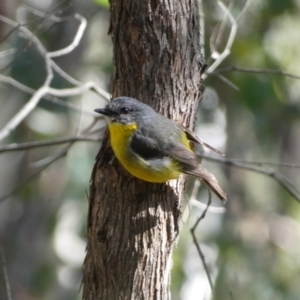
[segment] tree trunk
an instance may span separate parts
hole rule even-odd
[[[151,184],[134,178],[125,171],[114,156],[106,136],[96,160],[91,179],[88,224],[88,244],[83,273],[83,299],[164,299],[169,299],[170,270],[172,266],[171,256],[178,236],[178,222],[185,181],[184,177],[166,184]],[[165,115],[177,122],[191,128],[194,124],[197,107],[202,93],[201,75],[203,68],[203,59],[200,51],[198,13],[197,1],[177,0],[151,0],[146,1],[136,0],[111,0],[111,19],[110,30],[114,46],[114,71],[112,80],[113,98],[120,96],[130,96],[148,104]]]

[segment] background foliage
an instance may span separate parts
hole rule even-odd
[[[299,79],[273,74],[227,71],[225,67],[236,66],[262,69],[275,69],[299,75],[299,18],[300,2],[296,0],[283,1],[277,0],[261,1],[253,0],[239,21],[237,34],[230,54],[215,73],[205,79],[206,91],[200,106],[196,131],[205,141],[226,153],[226,157],[244,161],[283,163],[290,165],[266,165],[264,170],[275,170],[290,179],[296,188],[300,183],[299,168],[289,166],[299,164],[300,148],[299,138],[300,132],[299,103],[300,83]],[[0,238],[7,265],[0,270],[0,299],[5,299],[5,268],[7,272],[13,299],[78,299],[85,245],[85,226],[89,180],[99,143],[77,142],[71,146],[65,155],[25,184],[21,183],[46,164],[48,159],[63,149],[65,145],[47,147],[15,152],[0,152]],[[228,203],[224,206],[215,199],[204,220],[200,222],[196,232],[213,280],[216,299],[298,299],[300,292],[299,254],[300,234],[300,207],[290,194],[270,177],[205,160],[204,164],[219,178],[228,193]],[[108,1],[15,1],[5,0],[0,2],[0,14],[24,24],[36,34],[50,52],[68,46],[77,29],[78,22],[69,16],[79,13],[88,20],[88,26],[79,46],[70,54],[55,59],[58,65],[73,77],[83,82],[92,80],[109,92],[112,67],[112,47],[110,38],[107,34],[109,26]],[[207,203],[207,191],[201,187],[194,200],[186,203],[183,210],[181,236],[175,253],[172,280],[172,299],[210,299],[210,290],[206,275],[189,231]],[[73,135],[93,123],[94,116],[43,99],[38,106],[11,135],[1,142],[1,146],[11,143],[41,141]],[[43,60],[32,45],[15,29],[0,21],[0,75],[9,76],[36,90],[42,83],[45,75]],[[4,82],[0,79],[0,129],[29,100],[29,95]],[[213,63],[210,45],[216,28],[225,17],[216,1],[204,1],[204,49],[208,66]],[[89,111],[104,105],[104,101],[94,93],[88,92],[80,96],[60,99]],[[233,16],[237,18],[245,3],[238,1],[227,3]],[[224,48],[231,26],[227,20],[219,44],[215,43],[218,49]],[[52,87],[63,88],[71,85],[56,74]],[[41,19],[26,5],[49,14]],[[51,15],[68,17],[57,23],[50,20]],[[191,194],[195,183],[191,179],[186,198]],[[11,55],[1,55],[8,49],[15,49]],[[103,126],[103,121],[98,121],[97,127]],[[94,135],[100,138],[103,130]]]

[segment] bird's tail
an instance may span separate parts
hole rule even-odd
[[[225,203],[227,199],[226,194],[222,187],[219,184],[215,176],[208,171],[201,165],[199,165],[196,169],[192,170],[186,171],[184,173],[198,177],[203,180],[206,185]]]

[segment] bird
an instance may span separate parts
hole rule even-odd
[[[216,177],[200,164],[197,156],[193,150],[190,142],[198,143],[203,146],[220,153],[220,152],[207,144],[189,129],[179,125],[157,112],[149,106],[133,98],[127,97],[119,97],[111,100],[104,108],[98,108],[94,111],[105,116],[107,120],[111,146],[115,155],[123,167],[132,175],[142,180],[153,183],[162,183],[172,179],[176,179],[182,174],[192,175],[200,179],[225,203],[227,199],[226,194],[216,178]]]

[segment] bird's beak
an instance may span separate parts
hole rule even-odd
[[[100,108],[93,110],[98,113],[106,116],[111,117],[115,116],[115,113],[111,110],[107,108]]]

